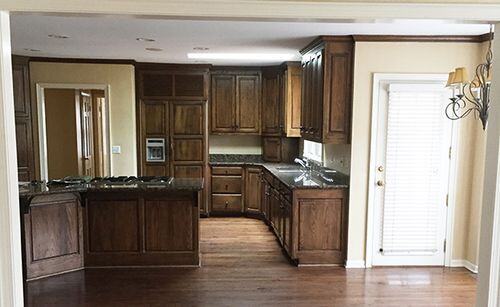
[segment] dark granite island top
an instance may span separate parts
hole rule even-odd
[[[162,183],[147,183],[143,182],[133,183],[119,182],[111,183],[101,182],[63,185],[61,184],[48,184],[44,182],[38,182],[19,184],[19,197],[24,198],[45,195],[68,193],[80,193],[102,191],[135,191],[139,192],[186,191],[199,191],[203,189],[204,183],[203,179],[191,178],[171,178],[168,182]]]

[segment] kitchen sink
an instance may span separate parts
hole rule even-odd
[[[279,171],[277,172],[286,173],[300,173],[306,171],[301,168],[297,167],[277,167],[279,168],[275,168]]]

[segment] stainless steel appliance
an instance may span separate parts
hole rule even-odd
[[[146,161],[149,162],[165,162],[166,157],[165,146],[165,139],[163,138],[147,138],[146,141]]]

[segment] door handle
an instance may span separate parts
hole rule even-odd
[[[383,172],[384,171],[384,167],[381,165],[377,167],[377,169],[379,172]]]
[[[377,186],[381,187],[385,186],[385,182],[383,180],[379,180],[376,182]]]

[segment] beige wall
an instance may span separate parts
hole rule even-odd
[[[110,127],[110,131],[111,145],[117,145],[121,146],[121,154],[113,154],[111,158],[111,174],[115,176],[122,175],[137,175],[136,131],[135,110],[135,88],[134,69],[132,65],[103,64],[85,64],[53,63],[31,62],[30,69],[32,96],[36,102],[36,83],[45,83],[88,84],[109,85]]]
[[[78,175],[77,128],[75,93],[75,89],[45,89],[45,117],[46,127],[47,149],[48,179],[62,178],[71,175]]]
[[[209,135],[209,154],[254,154],[259,155],[262,153],[261,140],[261,136],[247,136],[241,135],[231,136]]]
[[[372,95],[372,82],[374,73],[447,73],[457,66],[465,66],[472,72],[483,57],[482,46],[478,44],[466,43],[400,43],[378,42],[361,42],[356,44],[354,83],[352,141],[351,156],[351,176],[348,257],[348,261],[365,261],[366,222],[368,186],[370,132]],[[459,179],[457,201],[455,205],[454,238],[454,243],[452,247],[452,259],[465,260],[477,263],[478,218],[482,186],[482,167],[484,152],[484,135],[479,122],[470,118],[460,122],[460,142],[458,156],[460,167],[458,174]]]

